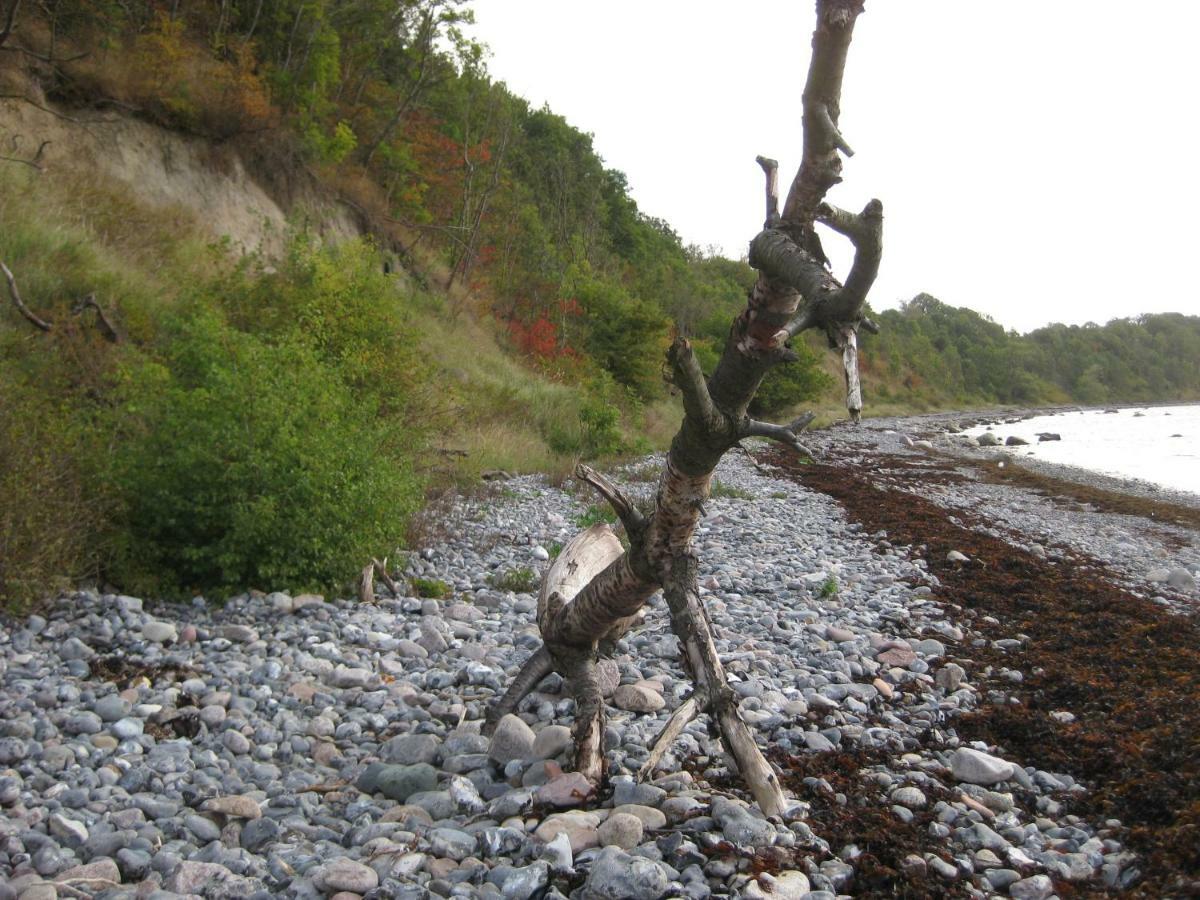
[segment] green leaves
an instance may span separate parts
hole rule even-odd
[[[257,291],[270,290],[277,303],[256,332],[237,329],[204,287],[198,288],[164,324],[160,358],[138,360],[127,369],[114,417],[125,436],[111,476],[124,499],[122,546],[113,574],[132,590],[172,594],[264,588],[328,588],[349,578],[363,560],[390,551],[422,495],[409,450],[419,443],[422,431],[406,415],[417,410],[404,391],[420,380],[411,367],[413,352],[387,281],[375,274],[377,259],[367,246],[353,243],[329,252],[298,248],[282,273],[263,282],[249,281],[221,299],[238,310]]]

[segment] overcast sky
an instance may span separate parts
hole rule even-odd
[[[886,218],[883,265],[869,302],[886,309],[924,290],[951,304],[973,308],[1020,332],[1054,321],[1079,324],[1161,310],[1200,314],[1195,268],[1200,182],[1200,51],[1200,1],[1164,0],[1151,4],[1113,0],[869,0],[855,30],[842,97],[842,131],[855,150],[829,200],[855,211],[871,196],[883,200]],[[784,192],[798,164],[801,144],[799,97],[807,69],[814,4],[808,0],[761,0],[740,4],[710,0],[475,0],[475,38],[491,46],[491,75],[539,107],[543,102],[593,137],[606,165],[624,171],[641,210],[668,221],[686,241],[741,257],[763,219],[762,176],[753,159],[759,153],[779,159]],[[824,241],[840,275],[849,261],[837,235]]]

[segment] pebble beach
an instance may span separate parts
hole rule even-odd
[[[568,770],[573,703],[553,674],[487,737],[480,732],[486,708],[540,643],[535,623],[537,579],[598,503],[583,487],[525,475],[492,482],[431,509],[423,542],[396,569],[397,595],[377,584],[375,601],[274,592],[171,604],[88,589],[64,594],[37,615],[0,623],[0,900],[167,898],[694,898],[982,897],[1185,896],[1198,889],[1195,712],[1200,667],[1197,619],[1200,532],[1187,512],[1200,498],[1180,494],[1126,510],[1035,466],[1023,482],[1010,479],[1019,461],[960,434],[980,416],[932,416],[840,426],[805,436],[817,462],[803,465],[790,450],[755,446],[724,458],[695,540],[704,599],[744,717],[781,773],[793,806],[782,820],[760,816],[703,717],[689,725],[647,782],[632,779],[664,721],[690,690],[660,597],[606,663],[608,781],[597,794]],[[633,493],[651,494],[657,458],[646,458],[611,473]],[[1121,496],[1123,486],[1076,475],[1077,485]],[[416,587],[441,582],[447,595],[423,598]]]

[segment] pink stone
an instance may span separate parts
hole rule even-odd
[[[563,775],[537,788],[534,794],[534,803],[561,808],[576,807],[581,805],[589,799],[594,792],[594,788],[584,775],[578,772],[572,772]]]
[[[913,651],[898,648],[894,648],[881,653],[877,657],[877,661],[887,666],[906,667],[916,660],[916,655]]]

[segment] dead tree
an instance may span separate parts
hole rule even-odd
[[[614,507],[628,535],[627,551],[603,525],[587,530],[570,541],[548,572],[539,597],[537,620],[544,642],[489,711],[490,725],[512,710],[552,670],[564,676],[575,701],[575,767],[595,785],[603,779],[604,706],[597,678],[597,656],[604,644],[637,623],[649,598],[662,588],[695,690],[669,718],[639,776],[648,774],[687,722],[705,712],[717,722],[726,746],[764,814],[781,815],[787,805],[777,777],[739,713],[714,644],[711,626],[698,593],[697,564],[690,542],[709,492],[713,471],[724,454],[748,437],[768,438],[798,449],[803,419],[786,425],[756,421],[747,414],[749,405],[767,371],[796,357],[788,343],[805,329],[823,328],[832,346],[841,349],[846,369],[849,413],[856,419],[860,408],[855,339],[859,326],[874,327],[861,317],[866,296],[876,276],[881,254],[882,205],[874,199],[858,214],[840,210],[825,202],[826,191],[841,180],[841,155],[852,153],[838,129],[842,77],[855,20],[862,10],[862,0],[817,0],[811,60],[802,99],[803,159],[780,214],[775,161],[759,158],[767,178],[766,226],[751,242],[750,261],[759,274],[744,310],[733,323],[718,365],[706,379],[687,339],[677,338],[668,351],[667,378],[681,392],[686,416],[669,449],[652,510],[644,514],[615,484],[583,465],[576,472]],[[831,275],[815,226],[818,222],[849,239],[855,248],[853,264],[843,283]]]

